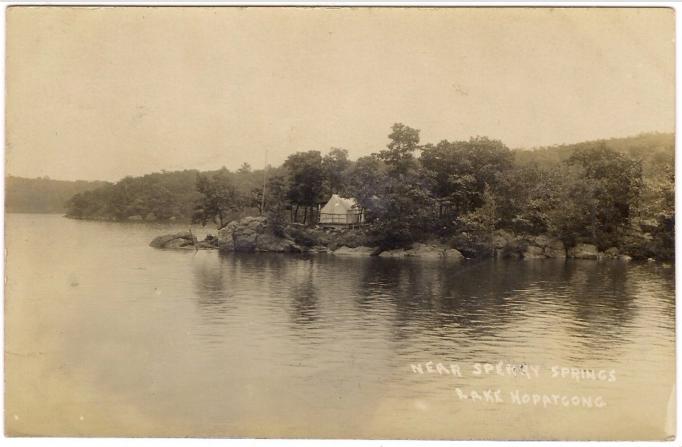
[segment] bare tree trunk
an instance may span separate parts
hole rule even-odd
[[[294,222],[297,223],[298,221],[298,213],[299,205],[297,204],[295,208],[294,215]]]
[[[305,207],[304,210],[303,224],[306,224],[308,213],[308,211],[309,207]]]

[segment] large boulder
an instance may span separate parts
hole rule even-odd
[[[352,247],[342,246],[333,251],[333,255],[346,256],[360,256],[358,257],[372,256],[376,250],[375,248],[364,246]]]
[[[558,239],[551,239],[548,244],[548,245],[544,247],[544,252],[546,257],[551,258],[566,258],[566,252],[565,247],[562,241]]]
[[[291,239],[298,245],[305,247],[313,247],[319,245],[325,245],[328,241],[329,236],[321,230],[316,230],[312,228],[308,228],[301,224],[291,224],[284,229],[284,235],[287,239]]]
[[[545,235],[540,235],[533,238],[533,242],[535,246],[542,248],[548,247],[551,241],[549,237]]]
[[[243,217],[239,222],[240,227],[245,227],[252,231],[257,232],[263,232],[267,224],[267,219],[264,217]]]
[[[327,247],[332,250],[334,250],[341,246],[345,246],[351,248],[362,246],[369,246],[373,245],[370,239],[364,231],[356,229],[338,229],[333,227],[324,230],[328,233],[327,242]]]
[[[259,249],[257,241],[259,235],[269,233],[265,217],[245,217],[239,220],[231,222],[218,231],[217,240],[220,248],[227,251],[233,251],[252,252]],[[272,242],[272,239],[267,239],[261,243],[260,251],[267,251],[262,248]]]
[[[464,259],[464,257],[462,253],[456,249],[452,248],[448,248],[443,251],[443,254],[446,259],[456,261],[460,261]]]
[[[444,257],[444,252],[445,248],[441,246],[428,245],[424,244],[416,243],[409,249],[404,251],[404,256],[409,257],[416,257],[424,259],[439,259]]]
[[[239,220],[233,221],[218,231],[217,241],[216,245],[221,249],[225,251],[252,252],[290,252],[299,253],[306,250],[285,232],[284,236],[276,235],[268,225],[265,217],[245,217]]]
[[[242,252],[251,252],[256,250],[258,233],[252,229],[248,227],[239,227],[234,231],[233,236],[234,250]]]
[[[533,245],[528,245],[522,255],[524,259],[534,259],[545,258],[544,250],[541,247]]]
[[[448,244],[451,247],[455,248],[467,258],[483,258],[491,256],[494,254],[494,247],[491,246],[490,239],[483,236],[462,232],[452,237]],[[499,237],[503,237],[501,233]]]
[[[196,248],[201,249],[212,249],[219,248],[219,243],[218,239],[214,236],[210,234],[208,234],[203,241],[198,241]]]
[[[219,242],[222,244],[233,243],[233,234],[235,230],[239,225],[239,221],[232,221],[218,231],[217,237]]]
[[[291,240],[279,237],[270,232],[257,235],[255,243],[255,250],[263,252],[301,252],[301,248],[292,241]]]
[[[151,241],[149,245],[154,248],[184,248],[188,247],[193,248],[194,246],[194,240],[192,235],[189,231],[172,234],[164,235],[156,237]]]
[[[495,249],[503,249],[514,239],[514,235],[504,230],[496,230],[493,236],[493,245]]]
[[[407,250],[403,248],[399,248],[401,249],[397,249],[385,250],[381,251],[378,256],[381,257],[389,258],[398,257],[405,257],[405,253]]]
[[[501,256],[502,258],[517,259],[521,258],[525,252],[528,245],[527,242],[522,239],[516,238],[512,238],[507,240],[505,245],[500,249],[496,249],[495,256]]]
[[[235,244],[233,239],[229,239],[225,240],[219,240],[217,245],[220,250],[227,251],[234,251]]]
[[[461,260],[465,258],[459,250],[438,245],[432,245],[417,243],[408,248],[388,250],[383,251],[378,255],[381,257],[404,257],[426,259],[438,259]]]
[[[611,247],[604,251],[604,257],[612,259],[616,259],[619,257],[620,253],[618,248],[616,247]]]
[[[598,259],[599,255],[598,249],[595,245],[589,244],[580,243],[573,247],[568,250],[568,256],[572,258],[581,259]]]

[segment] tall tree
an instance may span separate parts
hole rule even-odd
[[[203,175],[199,174],[197,177],[196,188],[202,195],[195,209],[192,221],[195,223],[200,223],[205,226],[210,221],[216,221],[219,230],[229,223],[230,213],[239,212],[243,207],[243,201],[235,186],[230,179],[229,173],[226,169],[222,169],[212,176]]]
[[[347,172],[347,187],[348,195],[356,199],[362,208],[369,208],[374,198],[385,192],[386,181],[386,168],[384,163],[380,160],[376,154],[358,158],[355,163],[351,166]]]
[[[298,152],[289,156],[283,165],[288,171],[289,182],[288,199],[295,205],[293,220],[298,221],[298,211],[299,207],[304,207],[303,223],[308,223],[308,217],[316,206],[323,201],[327,194],[324,190],[324,171],[322,165],[322,157],[320,151],[310,151],[306,152]]]
[[[379,242],[385,247],[403,246],[427,237],[433,227],[435,207],[432,196],[420,171],[414,153],[419,147],[419,131],[397,122],[392,128],[387,149],[380,152],[377,157],[384,162],[386,174],[381,178],[381,186],[374,197],[367,204],[368,210],[367,215],[371,225],[371,229]]]
[[[498,205],[496,196],[491,187],[485,184],[482,199],[482,205],[476,209],[468,213],[460,218],[465,229],[481,237],[485,242],[488,248],[490,256],[494,254],[493,235],[500,219]]]
[[[326,188],[331,194],[345,194],[347,185],[346,180],[346,170],[350,167],[350,162],[348,158],[348,150],[337,148],[331,148],[329,152],[322,158],[322,168],[325,176]]]
[[[420,157],[423,175],[428,181],[429,187],[438,203],[438,213],[442,224],[448,226],[460,216],[473,211],[484,204],[484,193],[487,187],[497,192],[501,176],[512,167],[513,156],[510,150],[499,141],[477,136],[467,141],[442,141],[436,145],[425,145]]]
[[[380,151],[378,155],[387,165],[391,174],[396,177],[402,175],[407,175],[416,168],[414,153],[420,148],[419,143],[420,139],[419,134],[420,130],[412,128],[401,123],[397,123],[392,126],[392,131],[388,136],[390,140],[386,150]]]
[[[566,160],[566,164],[570,169],[566,171],[565,178],[569,181],[564,189],[563,207],[557,210],[553,218],[554,226],[569,243],[577,241],[586,241],[596,244],[602,249],[619,244],[631,220],[634,203],[638,202],[642,187],[642,166],[640,161],[631,159],[625,155],[607,148],[603,143],[595,146],[578,150]]]

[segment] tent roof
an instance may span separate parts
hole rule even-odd
[[[329,213],[344,213],[352,209],[357,207],[357,203],[355,199],[351,198],[343,198],[336,194],[333,194],[327,203],[323,208],[322,212]]]

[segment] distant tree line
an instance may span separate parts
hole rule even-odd
[[[5,180],[5,210],[10,213],[55,213],[64,214],[67,210],[67,201],[76,194],[90,190],[94,190],[109,183],[101,181],[69,181],[52,179],[48,177],[30,178],[8,176]]]
[[[221,227],[243,214],[267,214],[274,226],[281,227],[290,222],[315,224],[315,212],[333,193],[355,198],[366,214],[366,230],[378,244],[387,248],[433,238],[468,238],[471,244],[489,244],[494,232],[501,229],[529,235],[549,234],[558,237],[569,246],[582,242],[595,244],[601,249],[615,246],[634,254],[672,258],[674,227],[674,137],[670,134],[643,134],[639,136],[525,150],[511,150],[500,141],[483,137],[423,144],[417,129],[399,123],[392,126],[387,148],[352,161],[345,149],[333,148],[325,153],[313,150],[290,155],[281,167],[268,167],[266,183],[263,170],[254,170],[246,164],[234,173],[224,168],[210,172],[187,171],[152,174],[136,178],[128,177],[115,184],[77,194],[68,202],[68,216],[120,220],[135,218],[162,219],[176,218]]]

